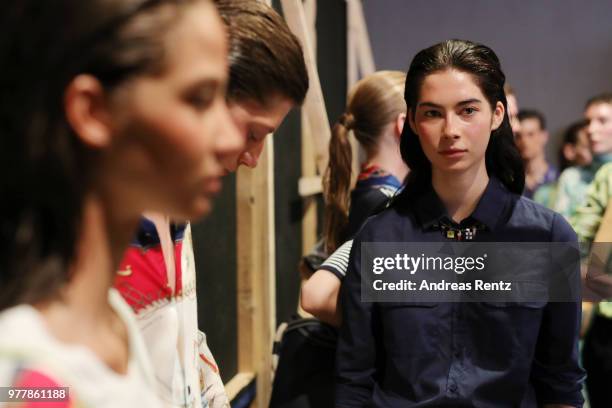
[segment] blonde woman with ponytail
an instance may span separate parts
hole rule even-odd
[[[325,248],[328,255],[337,250],[302,286],[301,304],[304,309],[326,323],[339,327],[340,315],[337,302],[341,281],[344,276],[351,242],[351,238],[359,229],[368,216],[385,207],[390,199],[400,188],[408,172],[408,166],[403,162],[400,152],[400,138],[406,117],[406,106],[403,96],[406,73],[395,71],[379,71],[364,78],[355,85],[349,94],[347,108],[334,126],[329,148],[329,165],[324,176],[325,216],[324,234]],[[351,173],[352,153],[349,140],[353,134],[366,155],[355,187],[351,192]]]

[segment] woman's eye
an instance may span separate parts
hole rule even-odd
[[[204,87],[204,88],[190,94],[186,98],[187,102],[192,105],[195,109],[200,110],[206,109],[214,101],[215,95],[215,89],[212,87]]]
[[[463,113],[468,116],[471,116],[478,110],[472,107],[468,107],[463,109]]]
[[[424,112],[424,116],[430,118],[439,117],[441,116],[440,112],[433,110],[429,110],[431,111],[426,111]]]
[[[207,108],[212,102],[214,97],[210,97],[205,95],[193,95],[189,97],[188,98],[188,102],[195,108],[199,110],[200,110]]]

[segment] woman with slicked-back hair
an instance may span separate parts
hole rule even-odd
[[[21,388],[52,387],[32,395],[39,403],[65,407],[164,407],[155,390],[155,373],[130,307],[112,286],[121,258],[146,210],[164,213],[182,219],[198,219],[210,211],[212,198],[219,190],[225,156],[235,154],[244,146],[224,101],[227,78],[227,44],[223,25],[211,2],[204,0],[60,0],[51,2],[35,0],[8,0],[3,2],[0,23],[4,29],[0,45],[0,135],[2,214],[0,220],[2,242],[0,256],[0,385]]]
[[[580,324],[580,301],[571,290],[562,301],[542,296],[535,299],[496,296],[475,298],[477,292],[448,292],[465,290],[459,284],[445,292],[422,288],[434,275],[423,267],[411,275],[420,292],[383,287],[384,278],[397,266],[393,258],[384,258],[386,272],[370,268],[367,259],[374,243],[412,244],[426,253],[427,243],[441,243],[445,251],[460,247],[454,241],[497,243],[505,248],[515,242],[576,244],[576,235],[563,217],[521,196],[524,186],[524,172],[509,123],[504,86],[505,78],[495,52],[484,45],[462,40],[448,40],[422,50],[414,57],[407,74],[404,97],[407,105],[407,122],[401,137],[401,154],[410,170],[405,187],[391,206],[368,220],[354,238],[347,271],[340,293],[342,320],[336,356],[336,407],[582,407],[581,388],[584,374],[578,363],[578,332]],[[534,282],[563,279],[552,266],[529,272]],[[579,286],[579,266],[576,262],[566,283]],[[371,276],[375,276],[372,291],[381,289],[373,302],[368,291]],[[475,274],[466,271],[459,282],[471,282]],[[463,271],[449,270],[449,281]],[[495,271],[486,268],[486,280]],[[529,292],[512,292],[515,297]]]

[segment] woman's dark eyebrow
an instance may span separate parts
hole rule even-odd
[[[205,79],[200,79],[195,81],[191,84],[187,88],[192,91],[196,90],[207,89],[213,89],[215,90],[222,86],[222,82],[215,78],[203,78]]]
[[[469,104],[478,103],[482,103],[482,101],[478,99],[474,98],[470,98],[472,99],[465,100],[460,102],[456,104],[457,107]]]
[[[482,101],[478,99],[474,98],[469,99],[458,102],[455,106],[457,107],[462,106],[467,104],[478,103],[482,103]],[[440,109],[444,108],[443,107],[443,106],[436,104],[432,102],[422,102],[418,104],[418,107],[430,107]]]

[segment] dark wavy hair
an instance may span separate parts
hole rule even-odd
[[[75,76],[86,73],[95,76],[109,93],[134,76],[160,73],[165,67],[165,34],[188,4],[198,0],[4,0],[0,17],[0,24],[3,28],[0,44],[0,160],[2,167],[0,182],[0,310],[15,304],[45,301],[57,295],[59,288],[70,280],[69,271],[77,243],[84,199],[93,182],[96,153],[82,143],[66,120],[64,109],[64,91]]]
[[[505,80],[498,57],[489,47],[469,41],[456,39],[442,42],[420,51],[411,62],[407,75],[404,96],[410,114],[414,118],[422,84],[426,77],[434,73],[452,69],[470,74],[487,99],[493,110],[498,101],[502,102],[506,111],[502,123],[499,128],[492,132],[486,151],[486,167],[489,175],[497,177],[511,192],[521,194],[524,188],[525,177],[523,163],[515,144],[507,112],[507,103],[504,90]],[[401,138],[400,148],[403,159],[411,169],[405,189],[398,198],[398,202],[403,202],[431,188],[431,164],[424,153],[418,137],[409,126],[404,126]]]

